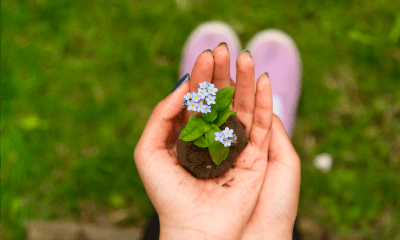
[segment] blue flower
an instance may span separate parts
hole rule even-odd
[[[194,101],[190,101],[189,103],[188,101],[188,108],[189,112],[190,110],[197,111],[197,108],[199,104]]]
[[[192,95],[189,93],[187,93],[184,97],[185,100],[190,101],[192,100]]]
[[[202,99],[205,99],[209,94],[207,90],[205,89],[199,88],[198,91],[197,95]]]
[[[216,95],[216,93],[218,90],[219,89],[215,88],[214,84],[210,84],[207,88],[207,89],[209,93],[209,94]]]
[[[216,102],[215,101],[216,97],[212,95],[208,95],[206,98],[206,100],[208,105],[215,104]]]
[[[191,96],[192,94],[192,99],[195,103],[196,102],[200,99],[199,95],[194,92],[192,92]]]
[[[200,88],[204,89],[208,89],[206,88],[208,87],[210,83],[206,81],[204,81],[198,85],[200,85]]]
[[[221,132],[215,132],[215,140],[217,141],[221,141],[219,142],[223,143],[224,137],[223,133]]]
[[[223,143],[225,147],[230,146],[231,146],[231,140],[226,139],[221,143]]]
[[[225,138],[229,138],[233,137],[233,129],[229,129],[227,126],[224,131],[223,129],[223,131]]]
[[[197,104],[199,105],[198,106],[196,111],[203,113],[205,113],[205,106],[208,106],[203,104],[205,103],[201,102]]]
[[[206,114],[210,112],[211,112],[211,106],[205,105],[204,104],[205,108],[204,106],[205,110],[204,113]]]

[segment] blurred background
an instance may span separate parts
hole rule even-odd
[[[142,229],[153,209],[134,164],[133,150],[155,105],[169,94],[177,82],[182,47],[190,32],[203,21],[220,20],[230,24],[236,31],[243,45],[258,31],[268,28],[278,28],[291,35],[299,47],[303,64],[303,87],[292,142],[302,161],[302,173],[298,227],[304,239],[400,239],[400,2],[387,0],[321,1],[314,0],[270,1],[242,0],[236,1],[190,0],[160,1],[150,0],[129,1],[15,0],[1,0],[1,239],[37,239],[39,226],[29,230],[30,223],[67,223],[111,229]]]

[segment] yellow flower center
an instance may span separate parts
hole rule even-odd
[[[222,135],[219,135],[219,138],[222,138]]]
[[[204,107],[200,106],[201,109]]]
[[[201,92],[202,95],[204,95],[204,92]]]
[[[210,89],[210,91],[213,91],[213,89]]]
[[[195,104],[191,104],[192,108],[194,105]]]
[[[226,143],[229,143],[229,141],[226,141]]]

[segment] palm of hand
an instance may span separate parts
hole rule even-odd
[[[265,156],[252,144],[248,145],[237,159],[237,161],[241,161],[253,159],[255,164],[246,169],[242,166],[238,166],[234,169],[230,169],[220,178],[208,180],[195,179],[183,169],[175,169],[175,172],[171,174],[165,174],[167,179],[160,177],[158,184],[152,184],[158,186],[153,190],[154,198],[150,196],[156,209],[158,204],[163,206],[159,212],[160,222],[164,225],[160,228],[181,228],[190,229],[200,234],[229,239],[233,239],[245,229],[237,227],[240,226],[245,226],[251,211],[254,207],[264,178],[266,166]],[[145,161],[150,162],[154,162],[158,159],[163,159],[178,164],[178,160],[176,156],[176,146],[168,150],[161,150],[153,153]],[[163,172],[162,166],[154,166],[161,168],[152,170],[159,173]],[[231,187],[222,187],[227,181]],[[171,215],[179,217],[170,218]],[[221,226],[227,226],[221,230]]]
[[[297,208],[297,202],[293,204],[296,194],[289,196],[276,191],[277,180],[273,179],[274,176],[282,180],[282,176],[276,176],[285,173],[291,174],[293,169],[286,167],[285,162],[272,160],[288,156],[288,154],[276,154],[277,150],[282,151],[281,143],[289,140],[282,138],[282,124],[272,113],[272,95],[268,77],[262,75],[257,82],[257,94],[254,93],[254,64],[249,56],[245,54],[240,56],[237,61],[237,85],[229,77],[229,54],[218,46],[214,51],[214,58],[206,53],[200,55],[196,62],[192,72],[192,79],[184,84],[156,106],[152,115],[135,150],[135,160],[144,185],[159,215],[161,226],[161,233],[166,229],[182,230],[195,232],[197,236],[208,236],[230,239],[236,239],[243,235],[244,239],[254,239],[262,236],[262,232],[275,227],[274,220],[284,218],[286,227],[293,217],[293,211],[285,211],[289,214],[284,214],[286,206],[290,209]],[[200,180],[194,178],[180,166],[177,158],[175,142],[177,129],[189,118],[190,112],[186,111],[178,118],[180,103],[185,93],[196,91],[199,83],[211,80],[218,89],[230,86],[235,86],[234,100],[232,109],[237,112],[237,116],[244,126],[249,140],[249,144],[235,161],[235,169],[229,169],[224,175],[217,179]],[[284,189],[292,188],[297,176],[285,178]],[[270,143],[271,135],[273,131],[278,132],[275,143]],[[169,129],[158,136],[151,136],[164,128]],[[276,152],[268,153],[268,147],[272,148]],[[221,186],[228,181],[231,187]],[[167,116],[161,116],[160,112],[168,112]],[[267,171],[267,164],[268,154],[272,156],[269,160]],[[278,127],[271,129],[272,123]],[[276,208],[279,204],[283,208]],[[265,177],[266,170],[269,175]],[[298,188],[294,187],[295,193]]]

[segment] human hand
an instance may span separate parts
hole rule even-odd
[[[289,137],[280,119],[274,114],[272,122],[270,143],[268,156],[269,155],[267,171],[262,188],[257,201],[256,205],[248,222],[242,238],[243,240],[274,239],[292,239],[293,228],[297,212],[300,188],[300,159],[292,145]]]
[[[161,239],[240,239],[255,205],[264,180],[267,167],[268,149],[272,119],[272,98],[269,80],[266,76],[260,77],[257,84],[257,94],[254,94],[254,65],[249,55],[243,54],[237,59],[237,82],[234,95],[233,108],[238,118],[245,127],[249,142],[247,146],[235,161],[235,168],[229,170],[219,178],[213,179],[196,179],[180,165],[177,158],[176,145],[171,145],[176,141],[178,128],[187,120],[190,114],[186,109],[182,109],[181,102],[185,94],[198,88],[200,82],[206,81],[214,83],[218,89],[234,84],[229,75],[229,55],[224,46],[219,46],[214,51],[214,57],[208,52],[201,54],[196,61],[190,81],[186,81],[174,92],[158,103],[150,117],[134,152],[134,158],[140,176],[147,192],[153,204],[159,215],[161,229],[160,234]],[[228,182],[230,187],[221,186]],[[179,113],[185,113],[179,117]]]
[[[263,239],[292,239],[293,228],[297,212],[299,198],[300,184],[300,160],[280,119],[273,113],[272,126],[269,133],[271,133],[269,145],[264,143],[264,150],[268,150],[268,167],[261,191],[258,198],[256,205],[246,226],[242,239],[246,240]],[[218,61],[221,65],[225,65],[225,71],[224,78],[216,80],[220,87],[235,86],[235,94],[244,94],[234,98],[233,111],[238,111],[237,117],[244,125],[247,133],[254,130],[254,120],[252,115],[247,113],[251,112],[254,105],[254,97],[260,91],[268,92],[268,99],[270,98],[271,92],[268,76],[261,76],[257,83],[257,92],[249,91],[254,88],[254,62],[249,58],[245,59],[241,54],[237,61],[237,85],[231,79],[228,86],[229,72],[229,58],[217,59],[221,56],[215,55],[216,70]],[[260,79],[268,77],[266,86],[259,86]],[[272,106],[268,104],[268,108],[264,111],[269,111]],[[247,61],[247,64],[243,67],[242,61]],[[239,91],[244,88],[248,88],[248,91]],[[238,157],[234,163],[241,161]]]
[[[264,144],[264,150],[268,150],[268,167],[256,205],[246,226],[242,239],[246,240],[265,239],[292,239],[293,228],[297,212],[300,188],[300,160],[280,119],[273,113],[272,125],[269,133],[271,134],[269,144]],[[254,105],[254,97],[261,91],[267,92],[268,100],[270,99],[271,89],[268,76],[261,76],[257,82],[257,92],[254,93],[255,84],[254,81],[254,63],[252,59],[242,54],[237,58],[237,81],[236,85],[230,78],[229,67],[229,56],[215,54],[215,70],[218,70],[223,77],[214,79],[216,81],[215,85],[221,88],[231,86],[235,87],[235,94],[233,107],[233,111],[239,111],[236,115],[245,127],[247,134],[254,129],[254,120],[252,115],[246,113],[251,113]],[[264,78],[269,83],[264,86],[259,86],[260,79]],[[235,160],[235,166],[240,160],[240,156]],[[268,108],[264,111],[268,111],[273,106],[268,104]],[[248,89],[247,92],[240,89]],[[217,65],[225,67],[218,68]]]

